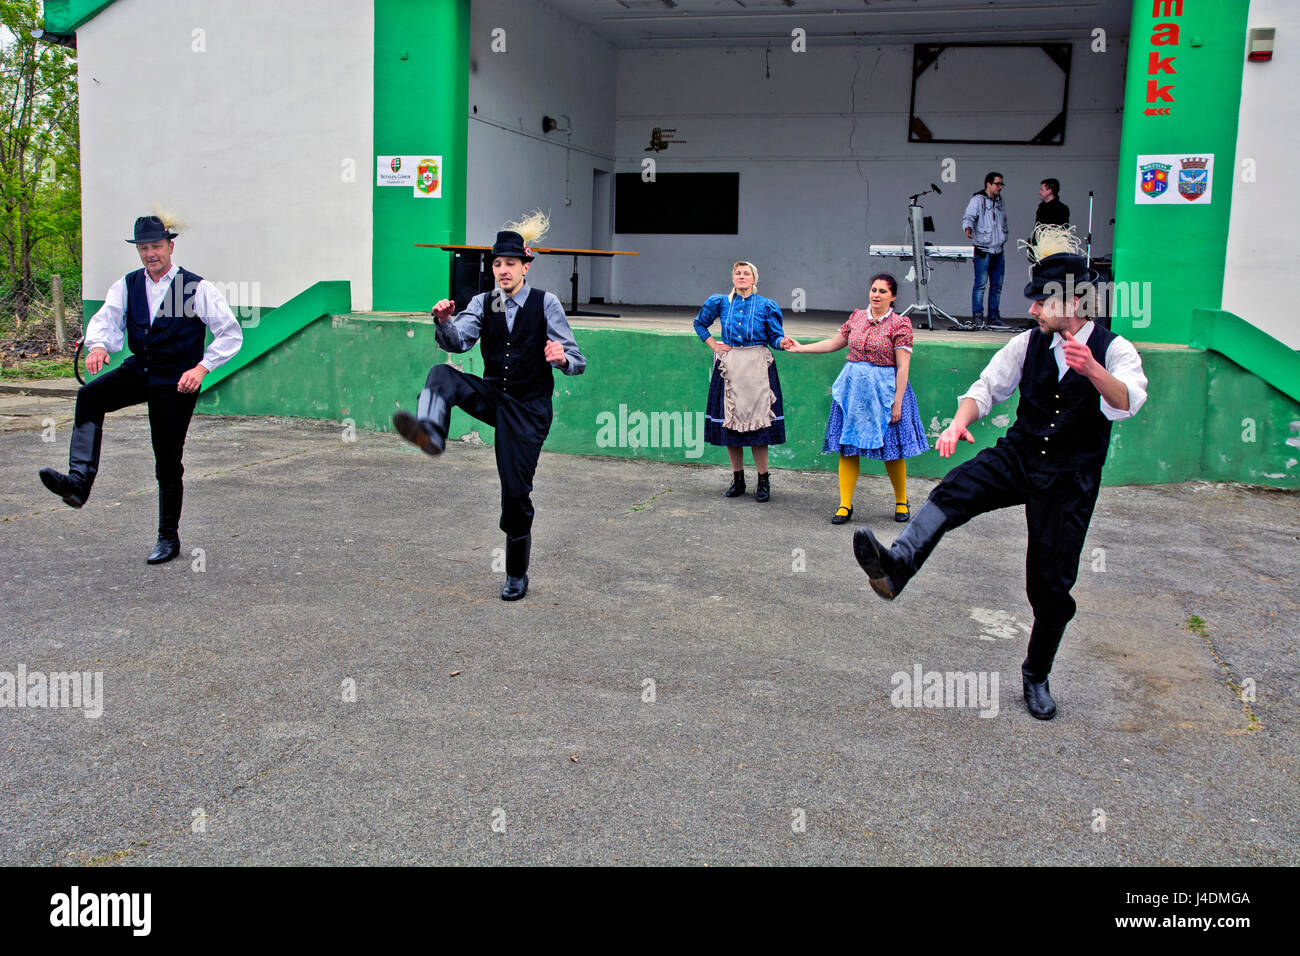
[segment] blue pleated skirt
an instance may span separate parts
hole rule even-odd
[[[890,423],[890,415],[896,387],[896,367],[879,366],[866,362],[847,362],[832,387],[832,402],[822,452],[847,456],[859,456],[886,461],[917,456],[930,449],[910,381],[905,390],[899,423]]]

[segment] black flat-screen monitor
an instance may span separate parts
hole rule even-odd
[[[615,232],[621,234],[738,234],[739,216],[739,172],[711,172],[707,173],[657,173],[652,181],[646,181],[641,173],[616,173],[615,210]]]

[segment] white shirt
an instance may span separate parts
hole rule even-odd
[[[214,337],[206,349],[201,364],[211,372],[234,356],[242,346],[242,330],[222,294],[206,279],[199,282],[194,297],[194,308],[197,315],[212,332]],[[100,347],[113,354],[123,349],[126,337],[125,315],[127,300],[126,281],[122,277],[109,288],[104,304],[87,324],[84,340],[85,352]],[[157,282],[145,271],[146,291],[151,322],[180,267],[175,265]]]
[[[1033,328],[1016,336],[995,354],[977,380],[959,400],[970,398],[977,404],[980,418],[987,415],[992,406],[1006,400],[1019,386],[1031,335],[1042,334],[1039,329]],[[1104,366],[1107,371],[1126,386],[1129,398],[1128,409],[1117,409],[1110,405],[1099,395],[1100,409],[1105,417],[1113,422],[1134,416],[1147,399],[1147,381],[1138,353],[1131,343],[1117,335],[1106,351]],[[1064,349],[1064,338],[1058,333],[1053,333],[1052,350],[1058,366],[1058,382],[1068,370]],[[1086,345],[1095,324],[1089,319],[1074,336],[1077,342]]]

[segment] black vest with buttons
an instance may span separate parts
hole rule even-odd
[[[1107,456],[1112,422],[1100,411],[1100,395],[1096,387],[1085,377],[1070,369],[1058,380],[1058,366],[1051,347],[1053,335],[1036,331],[1031,333],[1019,387],[1020,395],[1016,421],[1005,437],[1020,454],[1027,468],[1049,472],[1082,471],[1101,467]],[[1105,355],[1116,335],[1095,323],[1086,344],[1099,364],[1105,365]]]
[[[484,363],[484,379],[516,400],[525,401],[551,397],[554,389],[553,368],[545,358],[544,352],[547,339],[547,326],[544,309],[545,292],[531,286],[526,300],[516,311],[512,330],[508,329],[504,308],[493,308],[496,292],[485,293],[483,331],[480,340],[480,348]]]
[[[207,325],[195,314],[194,297],[202,277],[179,268],[150,322],[145,269],[140,269],[125,276],[127,306],[125,316],[128,347],[133,356],[127,361],[148,375],[150,385],[175,385],[182,374],[200,363],[203,356]]]

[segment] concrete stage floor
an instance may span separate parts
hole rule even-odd
[[[570,318],[571,327],[580,328],[632,329],[694,334],[693,322],[699,308],[682,306],[585,303],[579,307],[584,311],[606,313],[601,316],[579,314]],[[940,318],[936,318],[933,330],[918,325],[922,320],[914,318],[913,323],[918,345],[942,342],[1002,346],[1017,332],[1031,327],[1030,319],[1010,318],[1006,322],[1015,328],[1010,332],[965,331]],[[809,310],[802,312],[783,311],[783,330],[805,342],[834,335],[850,314],[846,311]],[[433,322],[429,313],[393,312],[351,312],[348,318],[365,321]],[[1142,349],[1185,349],[1186,346],[1134,341]],[[970,322],[970,316],[956,316],[963,321]],[[716,322],[713,328],[716,337],[719,330]]]
[[[571,326],[582,328],[609,328],[694,333],[693,322],[699,311],[698,307],[593,303],[582,303],[579,314],[570,316]],[[809,310],[801,312],[783,311],[783,324],[786,333],[802,338],[814,336],[825,337],[835,334],[849,315],[846,311]],[[918,333],[934,337],[933,341],[956,341],[1002,343],[1010,338],[1010,333],[970,332],[957,329],[950,323],[938,318],[934,332],[920,327]],[[352,312],[351,317],[370,320],[433,321],[429,314],[404,312]],[[1019,329],[1028,328],[1028,320],[1012,320],[1008,322]],[[585,315],[580,312],[603,313],[599,315]],[[715,338],[719,327],[714,323]]]
[[[1023,591],[1024,522],[1021,510],[990,514],[950,534],[897,603],[878,601],[849,551],[855,523],[892,538],[896,531],[885,480],[863,479],[853,525],[831,527],[835,476],[775,471],[771,503],[725,499],[722,469],[546,454],[540,462],[531,593],[519,604],[499,601],[497,488],[492,449],[457,443],[433,461],[388,434],[347,435],[332,423],[199,416],[190,429],[182,560],[151,569],[156,497],[147,421],[140,409],[110,416],[100,480],[84,510],[69,510],[36,481],[39,466],[65,466],[72,403],[54,396],[0,395],[0,582],[4,595],[2,670],[102,672],[102,717],[65,709],[0,707],[0,859],[7,864],[565,863],[1154,864],[1293,865],[1300,861],[1297,766],[1300,516],[1296,495],[1210,484],[1103,489],[1075,591],[1080,607],[1052,675],[1059,717],[1038,723],[1023,710],[1018,673],[1030,617]],[[998,708],[892,705],[897,678],[914,670],[997,674]],[[934,483],[912,482],[915,503]]]

